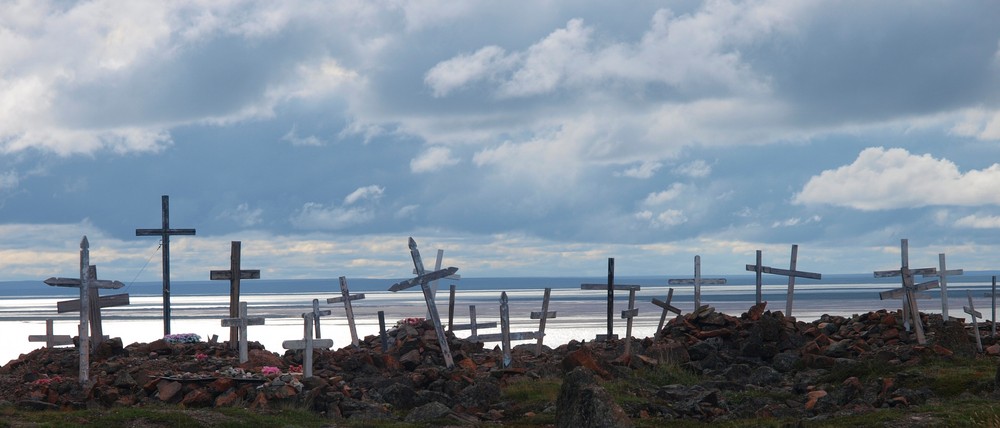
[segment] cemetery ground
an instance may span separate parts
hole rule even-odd
[[[315,350],[312,378],[303,377],[302,350],[272,353],[251,341],[247,363],[225,343],[169,343],[163,340],[125,345],[114,339],[103,342],[91,358],[91,385],[82,388],[77,381],[78,356],[74,348],[40,348],[0,367],[0,426],[92,426],[115,427],[219,426],[556,426],[560,427],[625,426],[649,427],[670,426],[1000,426],[1000,347],[987,324],[979,323],[983,352],[978,351],[971,323],[953,320],[945,324],[938,314],[921,314],[927,344],[920,344],[904,326],[901,311],[880,311],[848,316],[828,316],[806,323],[766,309],[766,302],[738,316],[725,315],[707,307],[669,320],[656,337],[632,339],[626,354],[626,340],[571,342],[537,353],[534,342],[513,348],[511,366],[504,369],[502,350],[446,333],[455,367],[446,367],[434,326],[427,322],[401,323],[388,331],[386,350],[380,337],[370,336],[338,350]]]

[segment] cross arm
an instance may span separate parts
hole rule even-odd
[[[136,236],[152,236],[175,235],[196,235],[196,229],[164,229],[160,229],[136,229]]]
[[[931,276],[936,274],[937,270],[936,268],[920,268],[918,269],[913,269],[909,270],[910,274],[914,275]],[[874,275],[875,278],[891,277],[901,276],[901,269],[896,270],[876,271],[875,270]]]
[[[925,277],[936,276],[956,276],[965,274],[963,269],[957,269],[955,270],[948,270],[939,272],[935,272],[924,274],[920,274]]]
[[[456,267],[449,267],[449,268],[423,274],[414,278],[396,283],[389,288],[389,290],[394,292],[404,290],[424,282],[428,282],[446,277],[454,274],[459,269]]]
[[[355,300],[360,300],[365,299],[365,293],[358,293],[360,294],[349,295],[346,300],[354,301]],[[345,301],[345,299],[342,295],[341,297],[328,298],[326,303],[340,303]]]
[[[666,302],[660,300],[656,298],[653,298],[652,301],[653,304],[678,315],[681,313],[680,309]]]
[[[711,279],[703,278],[698,281],[688,278],[690,279],[669,279],[668,282],[669,285],[677,285],[692,284],[699,283],[703,285],[723,285],[727,283],[727,280],[723,278],[713,278]]]
[[[763,274],[764,273],[787,276],[792,276],[811,279],[822,279],[820,273],[807,272],[803,271],[796,271],[769,267],[764,265],[761,269]],[[747,265],[749,266],[753,266],[755,265]]]
[[[214,270],[210,272],[210,280],[232,280],[233,275],[231,270]],[[260,270],[240,270],[240,279],[260,279]]]
[[[607,290],[608,286],[607,284],[581,284],[581,289],[586,290]],[[642,286],[636,285],[625,285],[615,284],[613,288],[616,290],[625,290],[623,291],[634,290],[639,291]]]
[[[221,327],[236,327],[258,325],[265,325],[265,318],[261,317],[252,317],[250,318],[226,318],[221,320]]]

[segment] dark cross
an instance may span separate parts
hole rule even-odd
[[[509,312],[508,299],[506,292],[502,292],[500,302],[501,333],[497,334],[491,334],[478,336],[478,341],[487,342],[491,342],[500,341],[503,355],[502,360],[502,368],[510,368],[512,361],[510,341],[515,341],[535,339],[539,337],[539,332],[520,332],[514,333],[510,332]]]
[[[339,303],[343,302],[352,339],[352,345],[357,348],[359,343],[351,301],[364,299],[366,297],[363,293],[354,295],[350,295],[348,287],[346,277],[342,276],[338,278],[340,282],[341,297],[331,298],[327,298],[327,303]]]
[[[635,301],[636,289],[629,289],[629,300],[628,309],[621,312],[621,318],[627,319],[625,354],[630,356],[631,352],[631,345],[633,321],[636,316],[638,316],[638,310],[635,306]]]
[[[313,317],[314,325],[315,338],[321,338],[320,323],[320,316],[328,316],[332,314],[331,310],[319,310],[319,299],[312,299],[312,312]]]
[[[229,270],[214,270],[210,271],[210,280],[226,280],[230,281],[230,318],[237,318],[241,315],[239,313],[240,291],[240,279],[260,279],[260,270],[241,270],[241,241],[231,241],[231,266]],[[238,325],[233,325],[230,330],[230,349],[236,349],[237,343],[239,339]]]
[[[313,376],[313,353],[315,348],[320,348],[327,349],[333,346],[333,339],[314,339],[313,328],[316,320],[313,312],[302,313],[304,320],[304,340],[287,340],[282,342],[282,348],[292,350],[303,350],[303,365],[304,377],[308,378]]]
[[[763,271],[762,258],[762,250],[756,250],[756,265],[746,265],[746,270],[755,272],[756,295],[755,302],[756,300],[756,305],[760,305],[762,302],[762,275]]]
[[[934,273],[921,275],[924,277],[938,277],[942,306],[942,316],[944,321],[949,321],[949,310],[947,290],[947,277],[952,276],[963,275],[963,269],[951,270],[947,270],[946,267],[945,253],[939,253],[939,270]]]
[[[46,348],[52,348],[56,346],[67,345],[73,344],[72,336],[66,335],[54,335],[53,319],[46,319],[46,335],[29,335],[28,338],[29,342],[46,342]]]
[[[983,351],[982,343],[980,335],[978,326],[977,317],[981,318],[982,314],[975,310],[970,292],[967,291],[968,302],[968,306],[963,308],[964,312],[970,315],[972,319],[972,323],[975,334],[977,349],[980,353]]]
[[[391,286],[388,290],[394,292],[415,286],[420,285],[428,310],[431,319],[435,328],[436,333],[447,368],[454,368],[454,363],[445,333],[443,329],[431,289],[428,282],[447,277],[456,273],[458,268],[452,267],[431,272],[426,272],[415,241],[410,237],[408,243],[410,249],[411,255],[417,275],[415,278],[397,283]]]
[[[540,312],[531,312],[530,319],[539,319],[539,327],[535,353],[536,357],[541,354],[542,350],[546,324],[547,319],[557,317],[557,311],[548,311],[551,291],[551,288],[545,288],[543,298],[542,308]]]
[[[725,285],[728,281],[723,278],[703,279],[701,276],[701,260],[699,255],[694,256],[694,278],[688,279],[668,279],[668,285],[674,285],[693,284],[694,288],[694,310],[697,311],[701,306],[701,285]]]
[[[452,331],[471,330],[471,335],[467,340],[474,341],[480,341],[479,338],[478,331],[480,328],[484,329],[497,327],[497,323],[493,322],[479,323],[477,320],[475,305],[469,305],[470,317],[470,324],[459,324],[452,327]]]
[[[385,319],[385,315],[384,311],[378,311],[377,313],[379,322],[381,343],[382,352],[385,353],[388,349],[388,338],[386,332]]]
[[[247,303],[242,301],[238,303],[238,317],[221,319],[221,326],[235,328],[238,332],[239,361],[242,363],[248,361],[248,350],[247,327],[253,325],[265,325],[265,317],[249,317],[247,312]]]
[[[451,283],[449,292],[448,321],[448,331],[452,331],[452,328],[454,320],[454,309],[455,303],[456,285]]]
[[[103,333],[101,308],[125,306],[130,304],[129,295],[125,293],[110,295],[100,296],[98,292],[98,288],[89,288],[89,296],[90,312],[89,316],[90,322],[90,338],[92,347],[96,348],[107,338]],[[75,312],[80,310],[81,306],[81,302],[78,298],[73,300],[63,301],[57,302],[57,313]],[[96,277],[96,267],[92,265],[90,275],[92,278]]]
[[[655,298],[652,299],[652,303],[657,306],[661,307],[663,309],[659,323],[657,328],[657,332],[661,331],[665,323],[668,312],[672,312],[678,315],[682,314],[681,313],[680,309],[671,305],[672,296],[674,291],[673,288],[670,288],[665,301],[661,301]]]
[[[116,289],[125,285],[118,281],[98,280],[89,274],[97,272],[91,269],[89,252],[89,241],[85,235],[81,241],[79,278],[61,278],[53,277],[47,279],[43,282],[51,286],[75,287],[80,289],[80,303],[79,346],[80,359],[79,364],[79,383],[85,387],[89,382],[89,357],[92,350],[89,335],[90,330],[89,321],[89,313],[94,310],[90,301],[90,288],[107,288]]]
[[[798,245],[792,245],[791,253],[790,266],[788,270],[769,267],[761,265],[761,251],[757,250],[757,260],[755,265],[746,265],[746,270],[756,272],[757,280],[757,304],[761,304],[761,290],[762,282],[761,278],[763,273],[788,276],[788,287],[786,303],[786,316],[792,316],[792,306],[793,308],[795,278],[797,277],[821,280],[821,274],[796,270]]]
[[[164,335],[170,335],[170,268],[169,259],[170,255],[169,248],[169,240],[171,235],[195,235],[195,229],[171,229],[169,225],[169,195],[162,195],[161,200],[162,204],[162,227],[159,229],[136,229],[136,236],[161,236],[162,256],[163,308]]]
[[[629,290],[633,288],[637,290],[641,289],[639,285],[620,285],[614,283],[614,258],[608,258],[608,280],[607,284],[581,284],[581,289],[586,290],[607,290],[608,295],[607,299],[607,334],[603,335],[597,335],[596,340],[603,341],[617,339],[617,335],[613,334],[614,308],[614,290]]]
[[[936,280],[914,285],[914,275],[924,275],[937,273],[935,268],[910,269],[908,263],[908,239],[901,239],[901,268],[897,270],[877,271],[873,273],[875,278],[900,276],[902,280],[902,288],[879,293],[880,299],[893,298],[903,298],[903,319],[911,318],[914,330],[919,344],[926,344],[923,327],[916,301],[918,292],[933,288],[939,284]]]
[[[992,315],[991,322],[991,338],[996,338],[996,328],[997,324],[996,319],[996,308],[997,310],[996,299],[997,294],[996,290],[997,280],[997,276],[992,276],[992,288],[990,293],[985,293],[984,296],[990,298],[991,300]]]

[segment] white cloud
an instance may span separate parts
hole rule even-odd
[[[795,217],[773,222],[771,226],[772,228],[787,227],[791,227],[809,224],[819,222],[822,220],[822,216],[815,215],[810,217],[804,218]]]
[[[704,178],[711,174],[712,168],[708,163],[703,160],[696,160],[691,162],[677,166],[672,171],[673,173],[688,176],[694,178]]]
[[[509,60],[502,48],[495,46],[486,46],[470,55],[460,55],[437,64],[425,74],[424,83],[430,87],[434,97],[441,97],[468,84],[488,77],[494,74],[498,68],[502,69],[508,67]]]
[[[637,166],[632,167],[620,172],[616,172],[615,175],[640,179],[647,179],[652,177],[658,169],[662,167],[662,163],[654,161],[645,161]]]
[[[351,205],[362,200],[372,200],[380,198],[383,194],[385,189],[383,187],[375,185],[370,185],[368,186],[360,187],[345,197],[344,202],[345,205]]]
[[[413,173],[423,173],[436,171],[446,167],[458,164],[459,160],[453,157],[450,149],[446,147],[436,146],[428,148],[417,157],[411,160],[410,164],[410,168]]]
[[[648,210],[639,211],[634,215],[637,219],[648,222],[651,226],[659,228],[667,228],[679,225],[687,222],[687,218],[682,211],[674,209],[668,209],[658,213]]]
[[[957,120],[951,131],[957,135],[971,137],[986,141],[995,141],[1000,140],[1000,110],[989,110],[977,108],[964,111]]]
[[[326,206],[316,203],[306,203],[291,219],[292,226],[302,229],[329,230],[337,230],[371,221],[374,217],[374,212],[368,207],[348,207]]]
[[[978,229],[1000,229],[1000,216],[991,216],[969,215],[955,221],[954,225],[958,227]]]
[[[685,186],[680,183],[673,183],[669,189],[660,192],[650,193],[643,202],[645,205],[652,206],[661,205],[675,199],[685,190]]]
[[[293,125],[292,129],[281,138],[282,141],[288,142],[294,146],[320,146],[324,144],[322,140],[312,135],[305,137],[301,137],[297,135],[296,126]]]
[[[971,170],[962,174],[954,163],[946,159],[936,159],[928,154],[916,156],[901,148],[888,149],[873,147],[862,151],[853,163],[833,170],[823,171],[819,176],[813,176],[793,199],[794,204],[826,204],[844,206],[866,211],[937,205],[960,205],[965,206],[1000,205],[1000,194],[994,190],[1000,187],[1000,164],[994,164],[984,170]]]
[[[229,209],[225,210],[218,215],[218,218],[223,219],[231,220],[243,227],[250,227],[261,223],[262,219],[263,209],[259,208],[251,209],[248,203],[242,203],[233,209]]]

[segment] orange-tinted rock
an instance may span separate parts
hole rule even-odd
[[[187,407],[205,407],[213,404],[214,395],[205,389],[203,388],[197,388],[186,394],[181,401],[181,404]]]
[[[207,386],[217,393],[221,393],[230,389],[234,386],[235,381],[231,378],[222,377],[224,378],[218,378]]]
[[[608,377],[608,372],[601,368],[590,352],[589,348],[583,347],[568,354],[561,362],[562,368],[567,372],[577,367],[584,367],[603,377]]]
[[[827,396],[827,392],[823,390],[810,391],[812,392],[807,393],[807,401],[804,407],[808,410],[814,408],[819,399],[823,398],[823,397]]]
[[[240,396],[234,391],[227,391],[218,396],[215,400],[214,407],[229,407],[235,405],[240,400]]]
[[[937,344],[935,344],[932,348],[934,353],[940,356],[948,357],[953,356],[954,352],[944,347]]]

